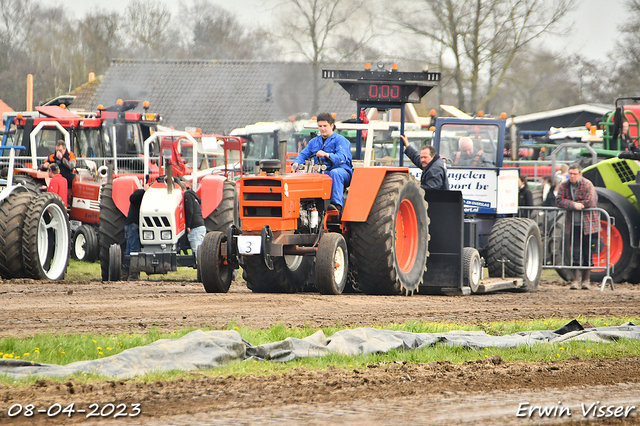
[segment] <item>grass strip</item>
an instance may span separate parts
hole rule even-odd
[[[313,370],[326,368],[330,366],[349,369],[366,367],[371,364],[396,362],[425,363],[440,361],[459,363],[497,356],[506,361],[543,362],[561,361],[573,358],[615,358],[638,356],[638,341],[622,339],[613,343],[570,341],[559,344],[543,344],[506,349],[494,348],[479,350],[440,345],[419,350],[403,351],[394,350],[384,354],[349,356],[333,354],[317,358],[307,358],[285,363],[252,361],[246,360],[210,370],[207,374],[218,376],[225,375],[272,374],[283,372],[302,366]],[[46,364],[64,365],[78,361],[97,359],[117,354],[127,349],[149,344],[160,339],[177,339],[196,329],[185,328],[169,333],[164,333],[153,329],[144,334],[127,334],[109,335],[87,334],[58,335],[48,333],[26,338],[7,337],[0,339],[0,357],[25,360]],[[569,319],[550,318],[528,321],[495,322],[472,325],[462,325],[445,323],[411,322],[375,327],[385,329],[418,333],[437,333],[455,330],[481,330],[491,335],[506,335],[522,331],[558,329],[567,323]],[[259,345],[283,340],[288,337],[303,338],[315,333],[319,329],[309,327],[289,328],[281,324],[265,329],[242,328],[231,322],[225,329],[238,331],[244,339],[254,345]],[[640,318],[589,318],[588,323],[597,327],[619,325],[627,322],[640,323]],[[138,377],[141,381],[169,380],[191,374],[183,371],[153,373]],[[18,381],[6,376],[0,376],[0,383],[11,384],[23,383],[28,385],[36,381],[35,377]],[[336,326],[320,328],[327,337],[348,327]],[[82,374],[82,381],[93,381],[107,378]],[[586,318],[577,318],[582,325],[587,322]]]

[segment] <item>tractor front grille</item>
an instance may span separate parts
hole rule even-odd
[[[144,216],[143,218],[144,224],[147,227],[170,227],[170,222],[168,217],[164,216]]]
[[[613,168],[618,175],[622,183],[630,182],[635,181],[635,176],[626,161],[622,160],[624,161],[620,161],[612,163]]]

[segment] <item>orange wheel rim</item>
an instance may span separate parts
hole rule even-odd
[[[412,203],[405,198],[401,203],[396,218],[395,240],[396,256],[400,270],[404,273],[410,272],[416,260],[419,240],[418,223],[416,213]]]
[[[624,246],[624,242],[618,229],[613,225],[611,225],[610,248],[610,264],[615,265],[621,258]],[[599,252],[594,253],[592,258],[594,266],[606,267],[607,245],[606,246],[607,226],[607,221],[600,221],[601,229],[601,242],[594,248],[599,249]],[[593,272],[603,272],[605,269],[592,269]]]

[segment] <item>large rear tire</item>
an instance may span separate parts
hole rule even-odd
[[[502,277],[502,260],[507,260],[504,265],[505,277],[523,277],[523,284],[522,291],[536,292],[541,278],[542,262],[542,243],[539,228],[534,220],[523,218],[506,218],[497,220],[492,229],[488,242],[487,260],[490,277]]]
[[[615,225],[611,225],[610,261],[613,266],[610,272],[612,280],[617,283],[628,281],[633,278],[640,264],[640,251],[630,246],[630,236],[629,232],[630,226],[636,226],[636,224],[630,224],[625,221],[625,218],[618,207],[608,199],[600,198],[596,206],[603,209],[615,220]],[[603,243],[600,244],[600,253],[594,256],[594,264],[597,264],[598,258],[601,265],[606,265],[606,220],[601,221],[602,230],[601,234]],[[597,269],[593,268],[591,274],[591,280],[595,282],[601,282],[606,274],[606,269]]]
[[[122,214],[115,204],[112,197],[112,184],[107,184],[102,190],[100,204],[100,213],[99,236],[100,253],[101,273],[103,281],[109,281],[109,248],[112,244],[116,244],[120,245],[122,254],[126,248],[126,242],[124,230],[126,223],[126,216]]]
[[[402,292],[411,293],[422,284],[428,253],[428,227],[427,204],[424,200],[424,193],[414,178],[410,174],[390,172],[386,175],[381,185],[366,222],[360,223],[352,223],[352,237],[349,242],[350,260],[355,269],[355,277],[357,288],[368,294],[398,294]]]
[[[320,240],[316,257],[315,267],[316,277],[316,286],[321,294],[334,295],[342,294],[346,285],[348,272],[348,257],[347,246],[344,238],[341,234],[333,233],[328,233],[323,235]]]
[[[239,225],[237,209],[237,197],[236,184],[233,182],[225,181],[223,185],[223,198],[218,206],[205,220],[205,224],[207,232],[218,231],[225,233],[229,227],[233,224]]]
[[[66,208],[62,199],[56,193],[46,193],[38,194],[32,203],[25,217],[22,239],[24,269],[27,277],[37,279],[62,280],[65,275],[69,260],[69,245],[70,241],[69,220]]]
[[[14,174],[13,180],[14,184],[21,184],[26,187],[29,191],[33,193],[38,194],[42,192],[41,187],[46,183],[43,181],[38,181],[33,177],[29,175],[25,174]]]
[[[233,276],[233,269],[226,263],[221,255],[221,244],[227,240],[226,235],[218,231],[214,231],[206,234],[203,242],[198,249],[198,255],[199,259],[198,266],[198,271],[206,293],[228,293]]]
[[[249,289],[256,293],[294,293],[304,291],[313,266],[313,258],[305,256],[296,256],[274,257],[273,262],[274,267],[271,271],[265,266],[260,256],[256,255],[243,256],[243,276]]]
[[[98,238],[94,227],[87,225],[81,225],[73,234],[71,246],[71,253],[73,258],[77,260],[91,263],[95,261],[99,254]]]
[[[22,241],[24,219],[34,197],[33,193],[23,191],[19,192],[15,191],[0,203],[0,275],[3,279],[20,278],[25,277],[25,274],[22,253],[23,248]]]

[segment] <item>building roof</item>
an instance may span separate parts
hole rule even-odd
[[[548,111],[540,112],[517,116],[513,120],[520,130],[548,130],[552,127],[570,127],[583,126],[588,122],[594,123],[596,119],[601,119],[604,114],[614,109],[613,105],[591,104],[581,104]],[[507,119],[507,126],[511,125],[512,119]]]
[[[88,110],[90,106],[91,101],[101,82],[102,76],[100,76],[91,79],[80,86],[73,90],[70,94],[75,96],[73,103],[70,108],[74,110]],[[109,104],[116,102],[114,101]]]
[[[307,114],[311,116],[323,111],[336,112],[338,120],[347,118],[356,113],[356,102],[350,100],[347,92],[332,81],[319,79],[321,97],[318,111],[311,111],[312,97],[311,66],[305,63],[220,60],[120,60],[112,61],[89,105],[90,109],[95,109],[99,104],[108,105],[115,104],[116,99],[150,101],[150,112],[160,113],[163,118],[162,124],[181,130],[190,127],[200,128],[205,133],[229,133],[232,129],[262,121],[288,120],[291,115]],[[141,103],[134,111],[142,111]]]

